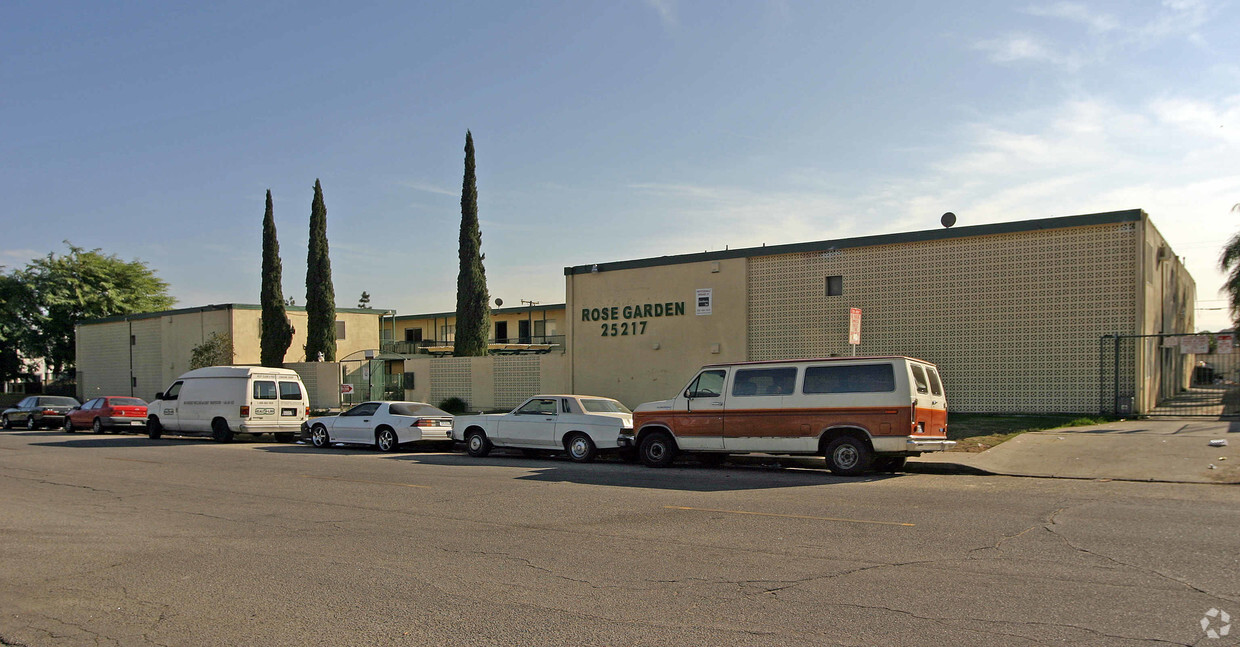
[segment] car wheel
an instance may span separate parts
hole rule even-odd
[[[873,463],[873,467],[876,471],[885,472],[897,472],[902,471],[906,463],[906,457],[900,456],[895,457],[885,456],[875,457]]]
[[[330,444],[330,436],[327,429],[324,425],[319,424],[314,426],[311,431],[311,444],[317,448],[327,448]]]
[[[380,451],[386,453],[395,451],[399,444],[397,436],[393,429],[386,427],[381,427],[376,434],[376,448]]]
[[[26,422],[26,430],[35,430],[38,428],[38,424],[33,415],[28,415]]]
[[[597,454],[597,449],[594,443],[586,434],[580,433],[576,433],[569,436],[565,444],[568,455],[571,460],[575,462],[585,463],[593,461]]]
[[[473,457],[484,457],[488,455],[492,448],[492,444],[483,432],[479,431],[471,431],[467,433],[465,440],[468,454]]]
[[[212,421],[212,437],[216,442],[225,443],[231,442],[234,434],[225,420],[218,418]]]
[[[67,433],[74,433],[75,429],[70,418],[66,416],[63,426],[63,431]]]
[[[92,422],[92,432],[96,434],[101,434],[105,433],[105,431],[100,418],[95,418]]]
[[[8,416],[4,416],[3,423],[3,428],[7,430],[13,428],[13,424],[11,420]]]
[[[830,470],[837,475],[850,476],[856,476],[866,471],[870,466],[873,460],[873,453],[865,442],[850,436],[843,436],[832,441],[827,447],[825,454],[827,464]]]
[[[641,462],[648,467],[665,467],[671,465],[678,452],[675,442],[669,434],[662,432],[655,432],[646,436],[641,442],[639,452]]]
[[[161,423],[157,417],[148,417],[147,427],[148,437],[153,440],[159,439],[161,437],[163,429]]]

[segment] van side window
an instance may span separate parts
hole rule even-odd
[[[938,373],[933,367],[927,367],[927,372],[929,377],[932,394],[936,396],[943,396],[943,390]]]
[[[253,384],[253,398],[260,400],[275,400],[277,397],[277,389],[275,381],[255,381]]]
[[[815,366],[807,367],[802,392],[806,394],[889,392],[895,391],[895,378],[893,365],[889,363],[877,364],[852,365],[844,366]]]
[[[176,382],[166,391],[162,399],[165,400],[176,400],[182,387],[183,382]]]
[[[921,366],[914,364],[911,367],[913,377],[916,385],[917,394],[928,394],[929,392],[928,382],[924,371]]]
[[[726,372],[722,370],[711,370],[700,373],[687,389],[685,395],[689,398],[696,398],[717,397],[722,395]]]
[[[759,396],[793,394],[797,369],[793,367],[779,368],[747,369],[738,370],[734,379],[732,396]]]
[[[279,392],[281,400],[302,400],[302,392],[299,384],[295,382],[285,382],[281,381],[279,384]]]

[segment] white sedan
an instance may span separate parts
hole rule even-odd
[[[545,450],[564,451],[572,461],[589,463],[601,450],[621,450],[620,435],[622,431],[632,432],[632,412],[620,402],[609,398],[579,395],[539,395],[529,399],[509,413],[466,416],[457,416],[453,423],[453,439],[465,442],[469,455],[477,457],[486,456],[493,447],[519,448],[525,450]]]
[[[314,447],[325,448],[334,443],[343,443],[372,445],[382,452],[393,452],[402,444],[420,441],[451,441],[452,415],[428,404],[418,402],[372,401],[359,404],[338,415],[312,418],[303,423],[302,434]]]

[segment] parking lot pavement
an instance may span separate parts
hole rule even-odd
[[[1089,479],[1105,479],[1183,483],[1240,484],[1240,422],[1178,419],[1120,421],[1097,426],[1062,428],[1022,434],[982,453],[951,452],[927,454],[908,460],[909,471],[983,473],[1019,476]],[[1220,447],[1210,445],[1215,440],[1226,440],[1228,445]]]
[[[770,459],[709,468],[688,461],[663,470],[609,461],[591,464],[499,454],[481,460],[451,453],[338,448],[317,450],[302,445],[34,432],[2,432],[0,450],[0,644],[45,645],[344,645],[1030,645],[1050,643],[1082,645],[1205,644],[1201,621],[1210,608],[1240,614],[1234,555],[1240,554],[1240,490],[1203,485],[905,474],[847,478]]]

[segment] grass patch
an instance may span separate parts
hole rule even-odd
[[[985,451],[1022,433],[1062,427],[1071,427],[1104,424],[1114,420],[1110,418],[1083,416],[1076,414],[1010,415],[966,413],[950,413],[948,420],[948,439],[957,441],[956,447],[949,451],[978,452]]]

